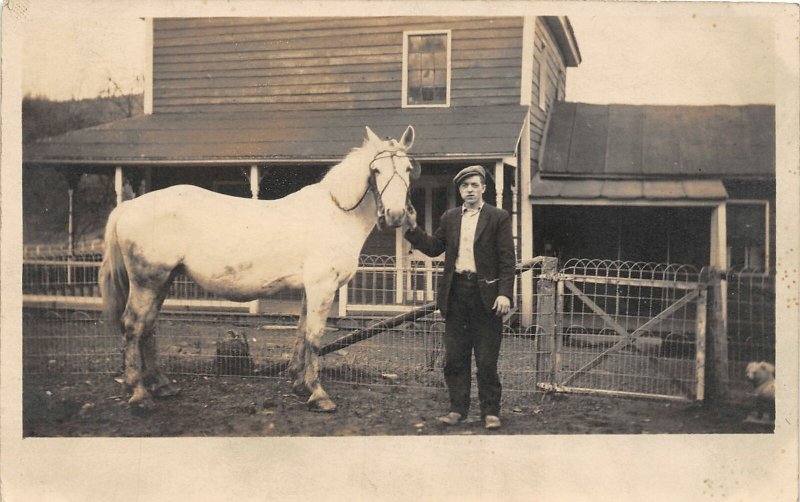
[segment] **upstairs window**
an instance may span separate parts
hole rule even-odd
[[[538,85],[539,89],[538,94],[538,107],[545,112],[547,104],[548,86],[549,81],[548,79],[547,64],[546,43],[542,40],[540,47],[538,74]]]
[[[548,89],[547,68],[546,62],[544,60],[540,60],[539,69],[539,88],[538,105],[541,110],[546,110]]]
[[[416,31],[404,32],[403,46],[402,107],[449,107],[450,91],[450,57],[451,33],[448,29],[440,31]]]

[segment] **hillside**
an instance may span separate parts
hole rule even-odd
[[[34,142],[39,139],[143,114],[143,95],[135,94],[79,100],[54,101],[41,97],[25,96],[22,105],[22,130],[24,143]],[[68,186],[62,175],[52,168],[33,168],[23,170],[23,243],[28,244],[67,244],[68,198]],[[101,236],[105,218],[114,203],[113,180],[101,175],[83,175],[74,195],[74,225],[76,241],[89,240]]]

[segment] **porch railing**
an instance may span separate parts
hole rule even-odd
[[[337,292],[334,307],[341,317],[352,314],[404,311],[434,300],[438,278],[442,265],[441,261],[410,260],[398,267],[394,256],[361,255],[355,277]],[[101,308],[101,299],[98,277],[102,257],[102,244],[81,247],[71,254],[63,248],[26,246],[23,264],[23,299],[27,306],[40,304],[51,305],[78,306],[82,308]],[[208,292],[181,273],[172,284],[165,308],[188,309],[252,310],[249,303],[229,301]],[[272,295],[267,303],[278,304],[269,310],[277,314],[289,314],[294,312],[301,297],[300,291],[283,291]]]

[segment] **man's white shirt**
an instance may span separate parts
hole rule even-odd
[[[477,209],[470,209],[462,205],[462,215],[458,255],[455,264],[455,272],[477,272],[474,256],[474,242],[476,229],[480,214],[484,204],[482,201],[480,205]]]

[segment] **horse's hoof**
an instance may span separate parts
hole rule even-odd
[[[148,397],[144,398],[135,399],[135,397],[131,397],[128,401],[129,406],[133,409],[144,410],[151,410],[155,408],[155,404],[152,399]]]
[[[302,396],[309,396],[310,392],[305,384],[301,380],[299,383],[295,382],[292,387],[292,391],[295,395]]]
[[[114,380],[117,383],[123,386],[126,390],[130,391],[134,386],[129,383],[124,377],[115,377]]]
[[[172,385],[165,385],[155,388],[153,391],[153,396],[161,398],[170,397],[178,395],[182,391],[179,387]]]
[[[133,407],[137,407],[141,409],[151,409],[154,405],[151,396],[144,387],[139,386],[134,388],[132,396],[128,399],[128,404]]]
[[[337,406],[331,399],[327,398],[323,398],[315,401],[310,401],[307,403],[309,408],[311,411],[320,412],[330,413],[336,411]]]

